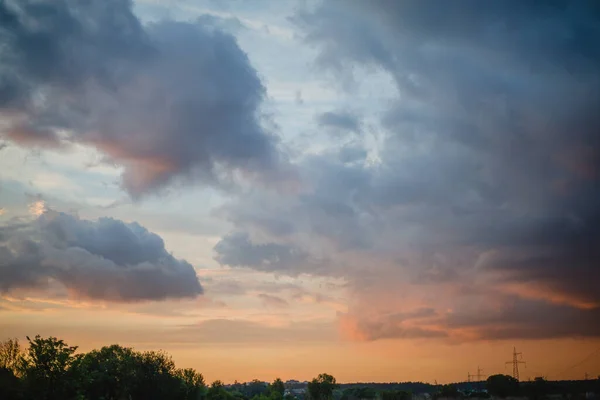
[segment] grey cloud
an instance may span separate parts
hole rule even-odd
[[[297,258],[271,269],[280,273],[308,272],[348,278],[355,295],[365,291],[366,276],[383,288],[382,298],[398,296],[391,282],[417,284],[426,292],[463,284],[475,290],[480,281],[492,282],[487,298],[500,304],[504,313],[493,327],[485,327],[481,317],[496,310],[489,304],[471,315],[482,338],[598,336],[595,308],[600,304],[599,292],[592,287],[598,276],[600,237],[600,119],[596,110],[600,108],[600,10],[594,1],[561,1],[552,3],[491,1],[484,6],[475,1],[439,3],[434,1],[326,1],[293,17],[309,43],[320,49],[319,63],[338,72],[360,66],[373,67],[390,75],[396,84],[398,98],[380,118],[381,142],[374,165],[349,161],[340,154],[306,155],[298,162],[303,178],[311,187],[299,196],[253,195],[227,206],[227,216],[237,229],[274,236],[274,226],[285,226],[285,249],[297,246],[310,254],[323,248],[323,242],[334,244],[328,267],[312,272]],[[545,294],[536,300],[505,297],[496,294],[505,284],[519,283]],[[411,336],[405,328],[383,321],[374,323],[372,337]],[[511,304],[521,299],[531,314],[542,313],[520,327],[510,321],[524,317]],[[365,256],[351,268],[344,268],[345,253]],[[455,307],[464,306],[468,293],[457,293],[450,299]],[[547,298],[554,294],[573,300],[568,304],[557,305]],[[441,330],[456,322],[456,315],[447,321],[438,316]],[[559,316],[557,324],[545,319],[556,312]],[[245,262],[249,267],[264,268],[259,262]],[[250,260],[257,255],[249,250],[244,257]],[[582,309],[582,302],[593,308]],[[573,322],[580,326],[566,329]]]
[[[562,304],[552,304],[544,301],[520,298],[516,296],[505,296],[495,299],[497,305],[491,308],[485,307],[467,307],[450,312],[437,312],[432,309],[426,309],[376,316],[366,316],[346,314],[340,316],[341,329],[352,338],[369,341],[394,338],[398,339],[415,338],[446,338],[456,341],[475,340],[550,339],[574,337],[597,337],[600,333],[600,324],[598,320],[600,308],[579,309]]]
[[[35,95],[43,95],[44,86],[48,84],[70,89],[83,85],[87,79],[98,80],[105,84],[117,84],[118,73],[126,64],[145,58],[151,50],[146,36],[137,18],[132,14],[130,1],[124,0],[95,1],[83,3],[69,0],[60,0],[55,2],[13,1],[3,1],[0,7],[0,37],[3,44],[1,81],[7,83],[2,86],[2,106],[10,105],[16,108],[33,105]]]
[[[278,150],[276,138],[262,128],[259,112],[266,90],[233,36],[220,31],[205,17],[197,23],[162,22],[142,27],[131,11],[131,2],[127,0],[93,1],[83,3],[73,0],[28,2],[4,2],[0,5],[1,81],[11,83],[0,86],[0,113],[15,126],[6,128],[1,135],[22,145],[58,145],[62,139],[52,133],[61,130],[67,140],[93,146],[105,154],[108,161],[124,167],[122,186],[135,197],[180,181],[191,179],[222,187],[231,185],[235,171],[248,171],[261,183],[288,178],[279,168],[284,162]],[[32,129],[16,129],[24,124]]]
[[[482,270],[489,270],[500,274],[499,279],[510,282],[536,284],[544,287],[550,292],[556,292],[564,294],[581,301],[597,305],[600,300],[597,288],[597,282],[600,282],[600,270],[597,263],[600,258],[600,253],[597,245],[591,246],[585,243],[561,245],[552,247],[525,249],[504,249],[485,256],[477,266]]]
[[[408,1],[325,2],[314,11],[300,13],[295,20],[304,28],[307,40],[322,48],[321,62],[335,68],[353,67],[354,63],[377,66],[394,77],[403,100],[396,103],[382,122],[388,134],[381,155],[382,167],[372,174],[371,185],[362,194],[365,205],[377,205],[386,211],[401,205],[409,210],[397,220],[398,224],[415,224],[426,232],[436,235],[448,228],[447,245],[479,246],[482,251],[492,249],[509,254],[531,253],[528,263],[513,263],[514,278],[546,282],[554,289],[579,293],[600,303],[600,298],[586,289],[588,278],[595,275],[594,265],[600,264],[597,248],[600,241],[600,232],[596,229],[600,202],[600,140],[597,134],[600,121],[594,109],[600,107],[597,93],[600,86],[600,10],[595,2],[565,1],[551,4],[527,1],[515,3],[493,1],[485,6],[475,1],[438,4],[432,1]],[[357,25],[359,29],[347,29],[349,19]],[[540,248],[548,257],[535,257]]]
[[[216,254],[215,258],[220,264],[235,267],[249,267],[260,271],[271,272],[279,272],[296,275],[300,272],[309,271],[317,271],[323,267],[323,262],[314,258],[307,252],[297,247],[276,243],[253,243],[248,233],[242,232],[235,232],[225,236],[215,245],[214,250]]]
[[[198,18],[197,22],[202,25],[208,26],[233,33],[246,29],[246,27],[238,18],[234,17],[223,17],[223,18],[210,15],[203,15]]]
[[[320,58],[322,64],[342,69],[351,61],[378,66],[390,72],[400,86],[412,94],[420,92],[419,80],[411,77],[412,72],[434,78],[433,73],[444,72],[432,57],[481,56],[493,63],[510,61],[511,65],[530,70],[593,74],[595,65],[600,59],[600,52],[595,44],[599,31],[597,24],[599,11],[595,1],[561,1],[550,3],[528,1],[509,3],[494,1],[484,5],[474,0],[439,5],[436,1],[420,1],[412,0],[400,2],[382,0],[370,2],[350,1],[336,1],[324,2],[313,11],[301,11],[292,19],[305,30],[306,40],[323,48]],[[478,85],[487,72],[472,70],[473,65],[461,63],[462,73],[478,72],[470,76],[472,84]],[[464,93],[470,87],[461,79],[459,90]],[[496,89],[492,84],[488,89]]]
[[[299,164],[299,170],[303,172],[301,179],[310,184],[310,190],[295,194],[252,193],[241,200],[235,200],[223,207],[219,212],[241,230],[260,233],[275,240],[285,238],[294,240],[307,235],[311,238],[318,238],[339,251],[349,251],[353,249],[369,249],[372,245],[371,229],[376,229],[375,216],[368,207],[363,207],[359,204],[362,194],[369,189],[371,177],[370,172],[359,162],[342,161],[344,149],[339,152],[334,152],[323,155],[305,157]],[[327,274],[327,268],[320,271]],[[350,149],[351,153],[355,151],[360,149]]]
[[[351,143],[346,145],[341,148],[338,154],[339,160],[344,163],[360,162],[364,162],[367,156],[367,152],[363,146]]]
[[[221,295],[232,295],[234,296],[245,295],[249,293],[259,292],[258,297],[266,303],[273,299],[273,304],[285,305],[277,299],[287,303],[286,298],[296,300],[304,296],[309,296],[317,301],[326,301],[331,299],[318,293],[314,293],[306,289],[298,283],[286,282],[279,279],[274,281],[255,281],[247,279],[242,280],[224,277],[204,277],[202,281],[203,287],[207,293]],[[238,275],[238,271],[232,271],[234,275]]]
[[[134,222],[129,224],[109,218],[102,218],[96,221],[89,221],[70,215],[53,211],[47,211],[34,221],[8,224],[0,229],[0,291],[5,292],[25,288],[43,288],[49,283],[54,281],[63,285],[76,296],[98,300],[125,302],[194,297],[204,293],[193,267],[184,260],[177,260],[165,249],[163,239]]]
[[[481,312],[466,313],[458,311],[442,318],[440,322],[447,329],[471,330],[479,339],[543,339],[573,337],[596,337],[600,335],[600,307],[581,309],[559,304],[551,304],[542,301],[513,297],[504,298],[503,306],[494,310],[488,309]]]
[[[361,123],[359,118],[355,115],[349,112],[345,111],[331,111],[322,113],[317,116],[317,120],[318,124],[322,127],[332,128],[350,132],[359,133],[361,129]]]

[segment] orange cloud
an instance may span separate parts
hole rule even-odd
[[[538,284],[530,283],[525,284],[519,283],[510,283],[508,284],[500,285],[499,289],[508,293],[515,294],[522,298],[544,300],[557,305],[566,305],[580,309],[589,310],[600,307],[600,303],[599,303],[578,298],[576,295],[554,291],[548,288]]]

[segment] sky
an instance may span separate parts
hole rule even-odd
[[[595,0],[518,1],[360,0],[137,0],[0,0],[0,337],[57,336],[85,351],[112,343],[168,351],[179,366],[197,368],[208,380],[309,379],[324,371],[342,381],[463,381],[480,366],[485,374],[510,373],[513,346],[523,353],[521,380],[543,375],[550,379],[580,379],[600,373],[600,8]]]

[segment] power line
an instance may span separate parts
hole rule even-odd
[[[514,347],[513,350],[513,356],[512,361],[508,361],[504,364],[512,364],[513,368],[513,378],[515,378],[518,382],[519,380],[519,364],[523,364],[527,365],[525,361],[521,361],[522,357],[522,353],[516,351],[516,347]]]
[[[593,357],[594,355],[599,354],[600,354],[600,348],[599,348],[594,351],[586,356],[585,358],[561,371],[560,373],[559,373],[553,375],[557,378],[561,376],[566,372],[583,364]]]

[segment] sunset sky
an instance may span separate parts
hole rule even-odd
[[[0,338],[54,335],[85,350],[113,343],[170,352],[179,366],[197,368],[208,380],[309,379],[324,371],[343,381],[463,381],[480,366],[486,375],[510,372],[513,346],[523,353],[521,380],[543,375],[552,380],[600,375],[600,149],[600,4],[595,0],[552,1],[504,0],[331,0],[327,1],[289,0],[0,0]]]

